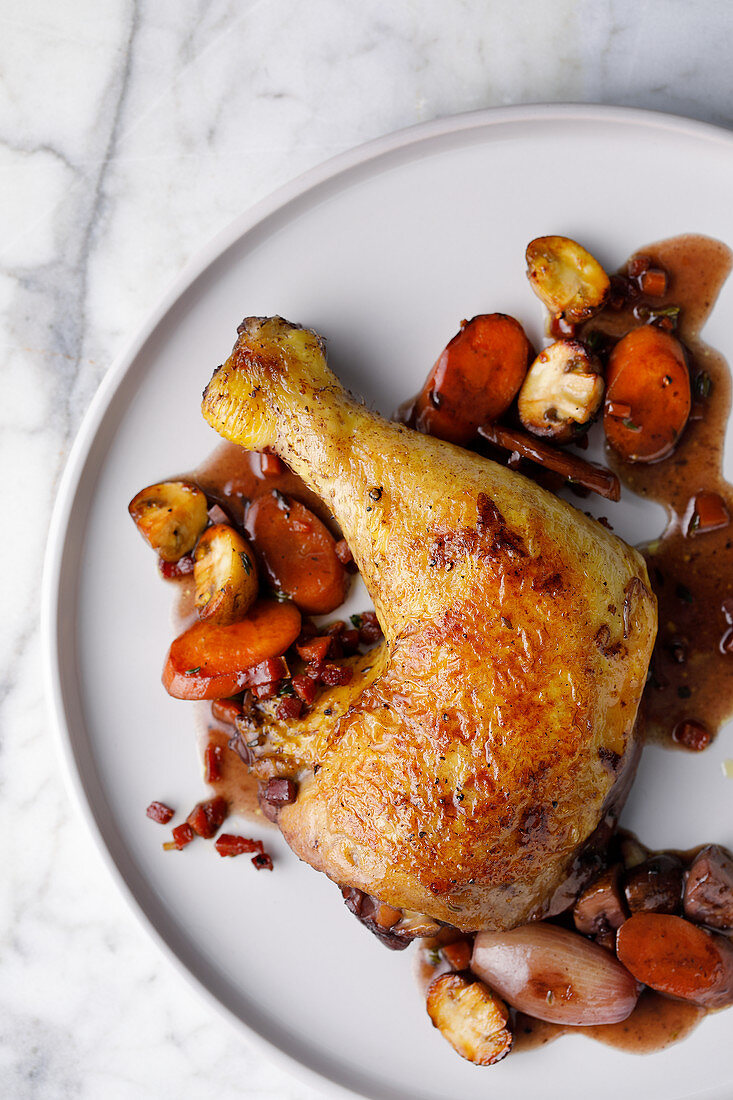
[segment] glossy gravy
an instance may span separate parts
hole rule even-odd
[[[731,627],[721,604],[733,596],[733,523],[721,529],[688,534],[695,495],[705,489],[721,496],[733,522],[733,489],[722,475],[725,434],[731,402],[731,372],[724,358],[701,340],[700,333],[731,268],[732,253],[723,243],[703,236],[685,235],[637,250],[668,273],[668,289],[663,299],[655,299],[654,308],[680,307],[677,334],[690,353],[693,399],[693,413],[673,454],[655,464],[626,463],[607,446],[607,460],[623,482],[636,494],[665,505],[669,523],[659,538],[640,548],[647,560],[652,586],[659,603],[659,632],[641,713],[646,738],[674,748],[673,732],[685,719],[702,723],[712,736],[733,710],[733,654],[721,651],[721,642]],[[617,338],[641,324],[630,308],[616,313],[608,308],[585,326],[584,337],[596,330]]]
[[[696,1005],[670,999],[646,988],[642,993],[634,1010],[627,1019],[618,1023],[583,1027],[569,1027],[540,1021],[520,1013],[514,1013],[514,1041],[512,1052],[528,1051],[543,1046],[564,1034],[579,1034],[629,1053],[644,1054],[657,1052],[685,1038],[692,1032],[707,1013],[705,1009]]]

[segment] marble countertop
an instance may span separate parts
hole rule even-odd
[[[2,502],[6,536],[0,543],[2,682],[0,693],[0,1095],[15,1100],[57,1098],[304,1099],[319,1094],[275,1066],[199,1000],[132,919],[70,803],[53,752],[40,672],[39,585],[49,513],[65,458],[92,395],[116,353],[192,254],[239,212],[293,176],[340,151],[391,130],[454,112],[522,102],[585,101],[648,107],[732,125],[730,56],[733,10],[726,0],[513,0],[360,0],[62,0],[0,5],[0,310],[3,319]]]

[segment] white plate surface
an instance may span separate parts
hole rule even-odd
[[[206,995],[287,1059],[333,1083],[370,1097],[433,1100],[479,1096],[617,1099],[621,1091],[654,1099],[732,1096],[731,1012],[710,1017],[688,1041],[653,1057],[633,1058],[576,1036],[481,1071],[459,1059],[431,1027],[411,977],[411,953],[390,954],[344,910],[337,888],[297,860],[275,836],[276,873],[255,875],[247,860],[220,860],[205,843],[180,854],[161,851],[162,830],[143,813],[153,797],[184,808],[202,795],[190,709],[167,697],[160,684],[161,663],[170,640],[170,588],[158,580],[153,561],[128,518],[126,504],[142,485],[195,466],[218,441],[199,415],[200,394],[213,369],[228,353],[243,315],[280,313],[328,336],[331,364],[347,384],[388,413],[415,389],[461,318],[488,310],[516,315],[539,342],[543,315],[525,280],[523,255],[528,240],[550,232],[581,239],[612,270],[637,246],[684,232],[706,233],[733,245],[733,137],[712,127],[659,115],[594,107],[534,107],[492,111],[443,120],[382,139],[317,169],[240,218],[190,266],[106,379],[87,417],[69,462],[54,517],[45,582],[45,630],[50,689],[68,771],[83,811],[128,899],[161,944]],[[700,757],[647,750],[624,821],[653,846],[687,846],[710,840],[733,843],[732,786],[721,777],[720,760],[733,754],[730,728]],[[632,541],[660,529],[660,511],[653,506],[630,503],[614,512],[617,531]],[[733,357],[733,282],[725,287],[706,332],[709,343]]]

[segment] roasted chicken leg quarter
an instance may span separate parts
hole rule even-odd
[[[326,501],[343,530],[385,631],[383,645],[356,659],[351,683],[325,691],[309,714],[297,721],[263,720],[252,767],[261,780],[283,775],[297,780],[297,799],[279,811],[278,826],[296,854],[343,886],[364,891],[391,906],[428,915],[466,930],[506,929],[548,913],[575,857],[607,815],[615,813],[636,758],[635,719],[656,632],[656,606],[642,557],[602,526],[517,473],[449,444],[376,416],[346,391],[326,365],[323,341],[313,332],[276,318],[246,318],[231,356],[215,373],[204,394],[204,417],[226,438],[251,449],[271,448]]]

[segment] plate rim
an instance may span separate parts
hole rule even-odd
[[[342,1098],[375,1095],[349,1086],[303,1062],[263,1035],[255,1026],[224,1004],[191,969],[151,921],[108,846],[93,811],[74,750],[65,703],[60,651],[58,646],[62,593],[59,584],[72,523],[74,499],[92,447],[108,410],[130,368],[173,306],[208,268],[249,231],[310,192],[371,161],[446,136],[511,123],[572,122],[622,125],[664,131],[728,146],[733,153],[733,131],[716,124],[657,110],[589,103],[539,103],[486,108],[444,116],[393,131],[350,148],[314,166],[281,185],[234,217],[189,258],[109,365],[79,425],[59,479],[48,531],[41,584],[40,625],[44,692],[56,755],[69,799],[92,837],[97,853],[137,923],[187,984],[239,1035],[281,1069],[308,1084]]]

